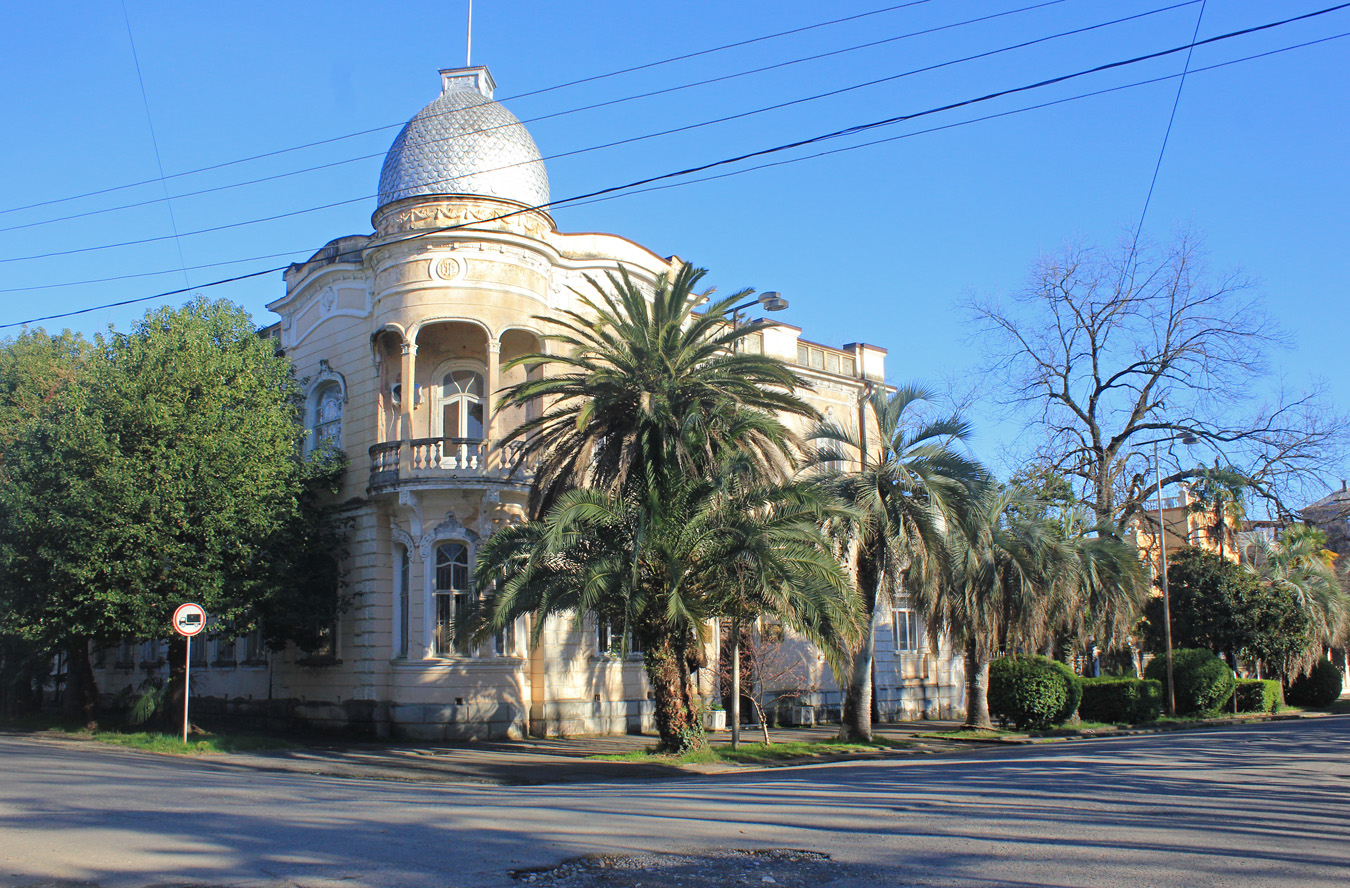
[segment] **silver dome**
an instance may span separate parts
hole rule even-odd
[[[549,188],[546,170],[532,136],[513,114],[491,99],[494,82],[485,67],[441,70],[443,90],[440,96],[415,115],[397,136],[386,156],[379,181],[378,207],[404,198],[422,195],[469,195],[502,198],[537,208],[549,204]]]

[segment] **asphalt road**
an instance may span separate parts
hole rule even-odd
[[[1350,717],[1330,717],[1243,727],[1039,746],[973,750],[969,755],[896,758],[667,781],[516,787],[418,784],[254,771],[96,746],[0,736],[0,885],[141,888],[148,886],[478,886],[519,885],[509,871],[548,866],[582,854],[787,848],[824,852],[835,867],[821,885],[1030,886],[1332,886],[1350,881]]]

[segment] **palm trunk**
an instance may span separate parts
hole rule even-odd
[[[862,593],[865,627],[859,648],[852,655],[850,674],[842,705],[839,739],[845,742],[872,742],[872,671],[874,655],[874,619],[877,601],[877,577],[872,560],[860,554],[857,567],[858,587]]]
[[[980,657],[976,640],[972,637],[966,644],[965,660],[967,691],[967,715],[965,726],[971,728],[993,728],[988,707],[988,687],[989,665],[986,659]]]
[[[653,695],[655,710],[654,716],[659,737],[658,750],[662,752],[679,753],[701,746],[703,741],[702,731],[692,704],[687,659],[674,638],[664,635],[650,647],[646,655],[646,668]]]
[[[733,622],[731,637],[732,641],[732,663],[731,667],[732,681],[732,690],[730,714],[731,726],[731,749],[738,749],[740,744],[740,705],[741,683],[740,650],[740,623],[738,619]]]

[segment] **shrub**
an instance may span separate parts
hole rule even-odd
[[[1137,724],[1156,720],[1161,713],[1164,693],[1162,682],[1150,679],[1105,677],[1084,679],[1082,683],[1082,699],[1078,709],[1080,717],[1084,720],[1111,723]]]
[[[990,713],[1004,725],[1011,724],[1020,730],[1048,727],[1072,716],[1079,692],[1076,677],[1063,665],[1039,656],[1013,656],[998,659],[991,663],[988,694]]]
[[[1210,651],[1201,649],[1178,649],[1173,652],[1173,666],[1177,714],[1185,714],[1219,709],[1232,696],[1234,685],[1234,676],[1224,661]],[[1146,667],[1144,677],[1162,682],[1165,690],[1167,673],[1165,656],[1156,656]]]
[[[1280,683],[1274,680],[1239,679],[1235,691],[1237,698],[1237,709],[1241,712],[1261,712],[1272,713],[1278,710],[1283,701],[1282,689]],[[1231,706],[1231,700],[1224,708]]]
[[[1329,706],[1340,696],[1342,688],[1342,677],[1340,671],[1327,659],[1318,659],[1306,675],[1297,676],[1291,683],[1286,698],[1290,704],[1322,708]]]
[[[1054,723],[1060,724],[1072,719],[1078,711],[1083,693],[1083,678],[1075,673],[1070,667],[1060,661],[1050,660],[1050,661],[1066,682],[1066,698],[1064,704],[1056,715]]]

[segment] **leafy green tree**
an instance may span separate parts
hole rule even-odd
[[[915,417],[924,402],[932,400],[932,392],[915,384],[890,394],[878,387],[864,402],[864,411],[873,418],[875,431],[851,429],[829,421],[818,425],[809,437],[817,445],[808,462],[822,488],[850,510],[851,516],[838,523],[862,610],[865,629],[853,654],[845,692],[840,737],[849,740],[870,741],[872,733],[872,663],[874,655],[873,623],[879,603],[887,602],[902,589],[914,596],[939,584],[945,565],[945,527],[963,511],[986,476],[982,467],[956,450],[956,444],[969,437],[969,424],[957,415],[926,422]]]
[[[803,383],[782,360],[738,349],[738,342],[761,326],[730,323],[724,316],[748,290],[719,300],[695,289],[705,272],[686,266],[647,293],[622,270],[582,300],[582,308],[548,320],[563,330],[551,337],[562,353],[527,355],[513,363],[548,371],[506,390],[501,405],[543,404],[538,416],[512,433],[523,444],[522,459],[538,458],[531,496],[532,521],[498,532],[480,550],[477,577],[487,600],[476,621],[456,631],[487,633],[524,613],[534,613],[536,636],[547,618],[566,613],[620,623],[642,644],[663,748],[676,750],[701,742],[691,670],[701,661],[706,621],[735,612],[752,600],[827,643],[845,636],[847,606],[826,605],[827,575],[805,567],[820,562],[819,530],[802,514],[785,517],[795,494],[768,492],[789,473],[791,439],[783,417],[814,417],[816,412],[793,392]]]
[[[1263,663],[1282,673],[1290,659],[1299,657],[1312,644],[1312,624],[1292,591],[1278,584],[1263,583],[1256,574],[1216,555],[1190,547],[1169,557],[1168,578],[1173,648],[1204,648],[1226,657],[1231,667],[1242,661]],[[1143,629],[1146,642],[1153,651],[1162,651],[1164,636],[1161,598],[1150,598],[1145,607]]]
[[[341,473],[341,455],[321,453],[307,465],[298,458],[297,387],[289,365],[256,333],[246,312],[226,302],[197,300],[181,308],[151,311],[127,333],[109,332],[86,350],[72,348],[70,337],[51,339],[84,358],[25,420],[13,426],[0,477],[0,629],[47,650],[65,649],[70,657],[70,701],[89,714],[96,700],[88,646],[132,638],[168,637],[170,614],[179,603],[196,600],[221,626],[243,635],[262,619],[274,645],[291,636],[310,644],[338,612],[340,534],[327,522],[317,489]],[[7,345],[5,351],[19,354],[46,335],[34,333],[29,341]],[[284,624],[281,613],[308,613],[309,625]],[[32,398],[10,397],[15,410]]]

